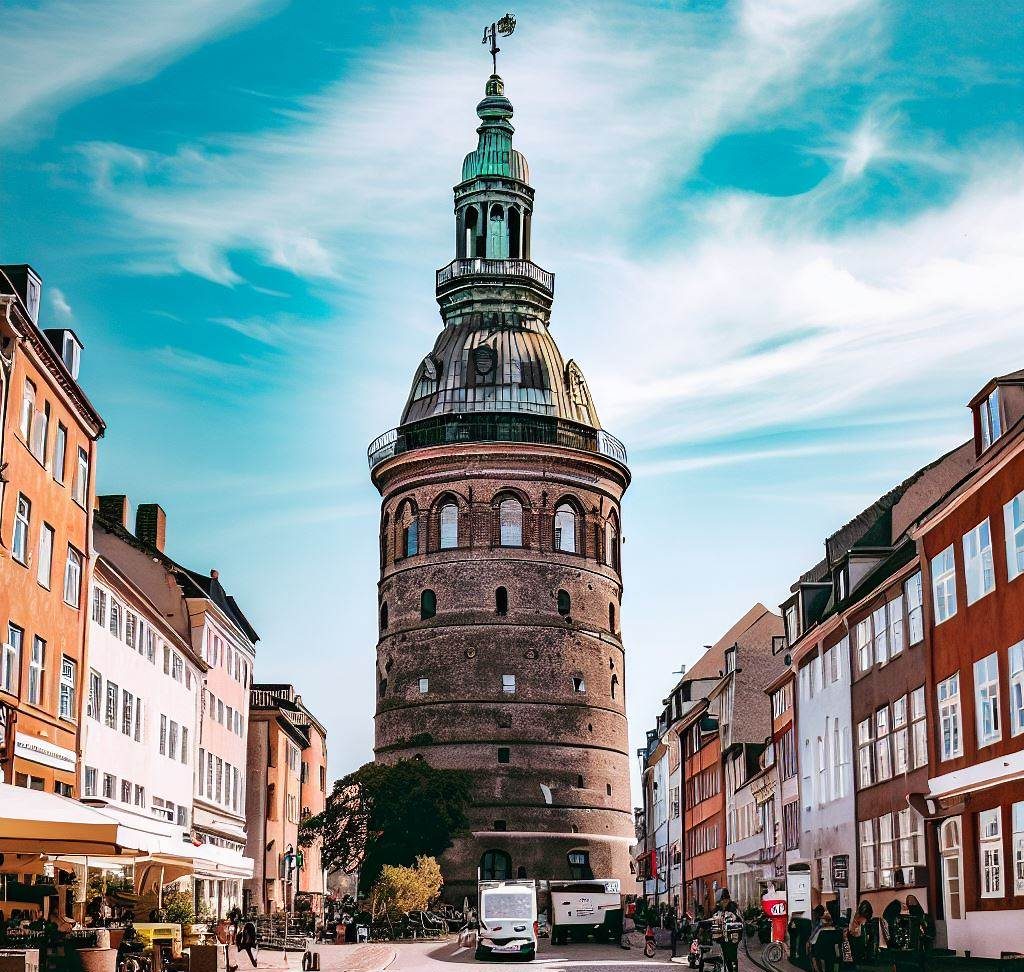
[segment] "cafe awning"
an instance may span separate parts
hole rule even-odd
[[[110,816],[74,800],[42,791],[0,783],[0,854],[101,855],[118,858],[131,858],[147,852],[156,838],[151,834],[125,825]]]

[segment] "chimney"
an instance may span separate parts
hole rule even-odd
[[[154,503],[138,504],[136,513],[135,532],[136,537],[141,541],[161,552],[164,550],[166,538],[166,513],[158,504]]]
[[[130,508],[128,497],[122,494],[109,494],[97,496],[97,504],[100,516],[109,522],[115,523],[124,528],[129,530],[129,514]]]

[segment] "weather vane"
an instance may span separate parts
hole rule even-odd
[[[516,17],[510,13],[506,13],[502,18],[484,29],[482,44],[490,43],[490,52],[492,56],[493,68],[493,73],[497,74],[496,58],[501,49],[497,46],[497,35],[508,36],[513,33],[516,25]]]

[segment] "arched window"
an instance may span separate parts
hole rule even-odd
[[[618,685],[619,680],[617,675],[613,675],[611,679],[611,697],[614,701],[617,697],[617,693]]]
[[[616,611],[614,602],[609,602],[608,614],[609,630],[613,635],[616,631]]]
[[[435,617],[437,604],[435,591],[426,588],[421,594],[421,620],[427,620]]]
[[[517,879],[523,879],[527,878],[527,870],[525,866],[519,866],[517,870]]]
[[[388,536],[390,528],[390,521],[389,514],[385,513],[382,522],[380,537],[380,568],[383,570],[387,562]]]
[[[556,508],[554,520],[554,549],[559,551],[575,553],[577,549],[576,534],[576,515],[574,509],[569,504],[562,504]]]
[[[482,856],[480,864],[481,879],[488,880],[506,880],[512,877],[512,864],[510,854],[500,850],[488,850]]]
[[[500,616],[506,616],[508,609],[508,595],[506,587],[498,587],[495,593],[495,607],[496,613]]]
[[[379,622],[381,631],[387,630],[389,621],[389,611],[387,602],[385,601],[381,603],[379,611]]]
[[[396,544],[395,558],[415,556],[418,552],[418,512],[413,502],[406,501],[400,507],[395,520]]]
[[[384,678],[379,681],[379,695],[382,699],[386,695],[388,682],[386,678]]]
[[[590,863],[589,855],[589,851],[582,849],[573,849],[567,855],[567,859],[571,880],[593,880],[593,874]]]
[[[455,503],[447,502],[441,507],[439,516],[440,536],[440,549],[452,549],[458,547],[458,508]]]
[[[620,569],[620,554],[618,528],[617,521],[614,515],[607,522],[606,526],[605,559],[605,563],[617,571]]]
[[[503,207],[499,203],[495,203],[491,206],[489,218],[493,221],[504,221],[505,215]]]
[[[509,258],[514,259],[521,259],[521,218],[519,208],[514,206],[509,209]]]
[[[522,505],[515,499],[510,497],[501,501],[499,505],[499,524],[500,542],[501,546],[521,547],[523,542],[523,512]]]
[[[569,593],[564,590],[557,591],[557,609],[559,614],[563,616],[569,616],[571,609],[571,601]]]
[[[469,206],[465,211],[464,258],[484,257],[483,249],[484,239],[478,228],[479,214],[476,206]]]

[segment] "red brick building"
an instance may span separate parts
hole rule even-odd
[[[628,880],[633,833],[626,729],[624,651],[621,639],[620,502],[630,480],[624,447],[602,428],[580,367],[562,357],[549,328],[555,278],[529,259],[534,191],[524,157],[512,148],[512,107],[494,74],[479,105],[479,147],[467,155],[455,193],[456,259],[437,272],[435,289],[444,327],[418,369],[398,428],[380,437],[368,450],[372,478],[381,495],[377,668],[376,759],[422,758],[435,766],[470,770],[476,781],[470,833],[443,855],[446,895],[458,902],[475,892],[477,876],[552,879],[592,876]]]
[[[10,783],[67,795],[75,795],[86,637],[89,623],[88,597],[92,552],[89,514],[93,504],[97,441],[105,425],[77,383],[81,345],[72,330],[41,330],[37,323],[42,282],[30,266],[0,267],[0,778]]]
[[[1024,579],[1024,416],[1024,371],[990,381],[972,401],[976,461],[970,473],[917,523],[913,530],[922,562],[925,619],[929,637],[928,701],[930,722],[928,799],[921,804],[934,818],[933,835],[940,864],[931,875],[936,908],[949,948],[997,958],[1004,951],[1024,952]]]

